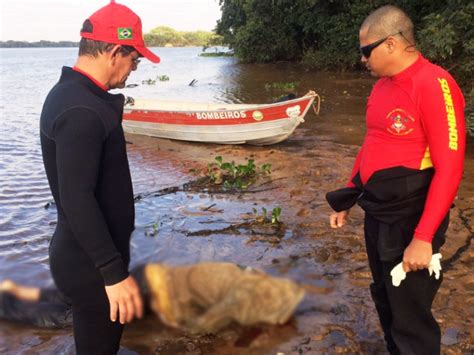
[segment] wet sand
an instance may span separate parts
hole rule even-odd
[[[179,152],[185,167],[203,166],[217,155],[244,163],[246,158],[253,158],[258,163],[272,163],[272,182],[254,186],[249,193],[207,196],[201,193],[202,202],[187,207],[183,212],[194,218],[198,216],[197,212],[212,204],[214,211],[206,214],[204,226],[196,226],[197,221],[189,223],[185,231],[205,230],[205,237],[188,238],[188,247],[201,253],[199,260],[226,260],[254,266],[276,275],[287,276],[300,282],[307,288],[307,296],[290,324],[283,327],[267,327],[250,330],[235,328],[224,332],[211,339],[187,337],[178,333],[157,333],[149,351],[158,348],[164,353],[276,353],[369,352],[384,351],[381,333],[368,290],[370,275],[367,265],[363,237],[361,209],[356,208],[351,215],[351,220],[347,228],[335,231],[328,228],[327,217],[330,211],[324,200],[325,192],[345,184],[358,148],[353,146],[334,143],[332,138],[312,134],[313,130],[301,128],[286,142],[274,147],[221,146],[187,145],[169,142],[169,150],[175,151],[180,146]],[[472,350],[473,337],[472,324],[474,299],[473,280],[470,271],[474,261],[474,253],[470,242],[474,231],[472,226],[474,218],[472,184],[466,183],[461,189],[452,216],[447,242],[443,249],[445,280],[434,305],[435,315],[443,330],[443,353],[461,353]],[[253,206],[272,208],[278,206],[283,207],[282,218],[286,228],[285,235],[279,240],[252,230],[240,230],[238,235],[222,233],[229,225],[234,225],[245,219]],[[130,349],[134,349],[140,329],[138,325],[127,331],[124,344]],[[466,175],[472,170],[472,164],[468,161]]]
[[[357,146],[339,143],[336,136],[316,134],[312,126],[320,124],[314,116],[308,124],[300,127],[288,141],[271,147],[231,146],[195,144],[128,135],[129,153],[133,171],[140,174],[135,182],[136,193],[146,197],[137,202],[137,227],[132,240],[132,258],[135,262],[162,261],[177,264],[209,260],[234,262],[262,269],[274,275],[289,277],[303,284],[308,294],[289,323],[278,327],[265,326],[252,328],[230,327],[216,335],[192,336],[164,327],[151,315],[127,327],[122,343],[122,353],[159,354],[284,354],[340,352],[374,353],[384,351],[381,332],[368,289],[370,278],[364,247],[361,210],[355,207],[348,227],[335,231],[330,229],[327,222],[330,211],[324,199],[325,192],[344,185],[357,152]],[[474,250],[471,244],[474,216],[474,185],[465,179],[452,213],[452,219],[443,253],[445,280],[435,302],[435,315],[441,326],[443,334],[443,354],[458,354],[473,351],[474,280],[470,271],[474,265]],[[189,169],[203,168],[218,155],[242,163],[250,157],[258,164],[272,163],[271,181],[260,180],[247,192],[234,194],[181,191],[183,184],[197,178]],[[44,330],[1,322],[0,329],[5,335],[0,342],[0,353],[73,353],[72,330]],[[265,207],[270,210],[278,206],[282,208],[281,219],[285,227],[283,235],[276,236],[251,228],[228,229],[251,219],[252,208]],[[168,166],[173,171],[172,178],[164,181],[152,171],[155,164]],[[147,237],[146,232],[154,222],[159,225],[157,235]],[[178,192],[149,194],[173,186],[180,187]],[[137,168],[142,158],[147,160],[147,172]],[[466,166],[466,176],[473,171],[472,159]]]

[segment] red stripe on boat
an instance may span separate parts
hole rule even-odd
[[[205,125],[203,126],[218,125],[251,124],[252,123],[279,120],[288,118],[287,109],[300,105],[299,116],[303,115],[312,97],[296,102],[293,101],[287,104],[275,105],[265,107],[242,110],[235,110],[229,109],[223,110],[193,111],[183,112],[144,110],[126,108],[124,114],[124,120],[154,123],[193,125]]]

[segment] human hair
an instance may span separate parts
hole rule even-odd
[[[116,44],[90,39],[85,38],[81,38],[79,45],[79,56],[89,56],[96,57],[100,54],[105,52],[109,52]],[[93,31],[93,26],[89,19],[84,21],[81,32],[92,33]],[[134,46],[126,46],[122,45],[121,52],[123,56],[130,54],[134,50]]]
[[[401,9],[392,5],[385,5],[373,11],[364,21],[361,26],[361,29],[367,29],[367,36],[375,38],[383,38],[390,35],[399,34],[412,46],[415,46],[414,26],[412,21],[406,13]]]

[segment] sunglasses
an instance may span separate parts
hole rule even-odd
[[[128,46],[122,46],[120,49],[120,51],[126,55],[131,55],[132,52],[136,50],[132,47]],[[132,64],[135,68],[136,68],[141,61],[140,56],[135,57],[131,56]]]
[[[140,57],[132,57],[132,64],[136,69],[138,65],[141,61]]]
[[[370,57],[372,51],[379,46],[389,38],[389,37],[397,35],[402,33],[400,30],[399,32],[387,36],[372,43],[362,47],[360,47],[361,54],[367,59]]]

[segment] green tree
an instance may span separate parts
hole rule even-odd
[[[474,66],[474,3],[457,0],[448,0],[445,6],[426,16],[422,20],[422,25],[420,31],[418,32],[419,46],[426,57],[438,64],[448,69],[460,84],[463,90],[467,104],[466,115],[469,133],[474,137],[474,88],[473,84]]]
[[[216,29],[217,34],[222,35],[225,43],[235,50],[236,55],[245,62],[266,62],[282,60],[291,60],[300,57],[301,53],[298,42],[298,27],[294,22],[293,10],[297,10],[294,0],[279,0],[277,6],[275,1],[266,1],[250,0],[246,1],[232,0],[221,0],[222,12],[222,18],[218,23]]]
[[[204,46],[208,43],[222,43],[222,37],[217,35],[213,32],[203,31],[178,31],[172,28],[165,26],[159,26],[144,35],[145,42],[149,46],[154,46],[161,47],[170,44],[177,47],[186,46]],[[216,45],[218,44],[211,44]]]
[[[203,51],[206,51],[209,47],[223,46],[223,37],[214,33],[212,33],[211,36],[208,37],[206,42],[203,46]]]
[[[167,44],[171,44],[174,46],[182,46],[186,45],[186,41],[182,34],[175,30],[169,27],[165,26],[160,26],[153,29],[145,35],[145,40],[149,45],[154,46],[164,46]]]

